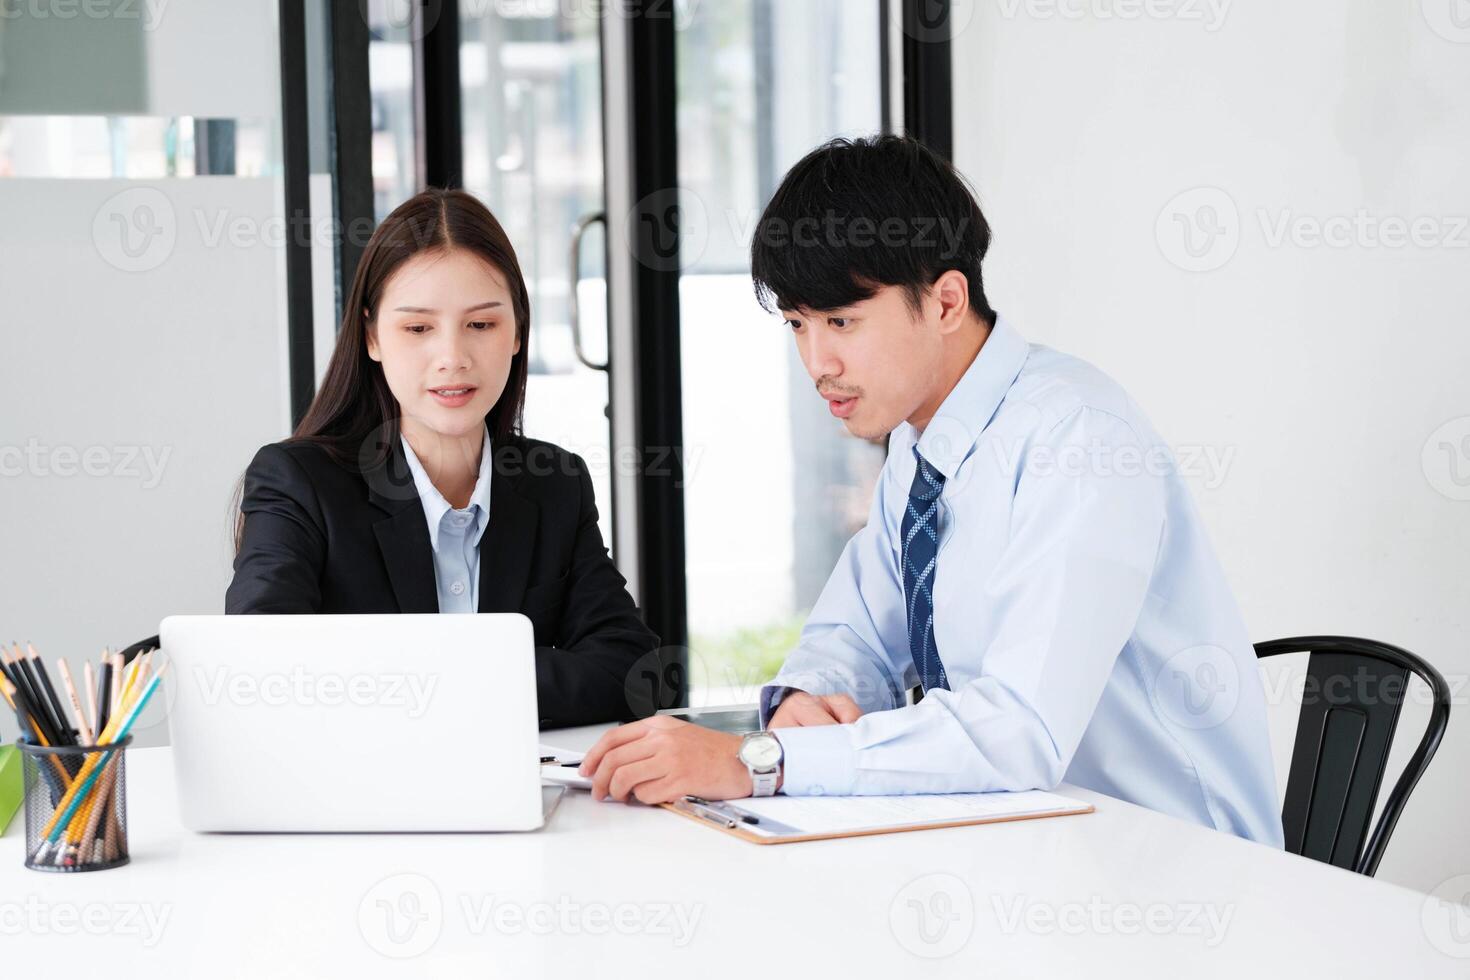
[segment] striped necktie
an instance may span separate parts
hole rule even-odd
[[[935,644],[933,625],[934,616],[933,595],[938,549],[938,502],[946,478],[921,457],[916,445],[913,449],[917,465],[902,526],[902,565],[907,614],[907,633],[912,659],[925,692],[934,688],[949,689],[947,678]]]

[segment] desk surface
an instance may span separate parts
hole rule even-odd
[[[1125,977],[1470,976],[1470,936],[1453,932],[1452,907],[1416,893],[1190,825],[1105,796],[1065,786],[1060,790],[1097,806],[1090,815],[762,848],[653,808],[593,802],[587,793],[569,793],[541,833],[495,835],[194,835],[178,825],[169,749],[155,747],[128,754],[132,864],[122,869],[75,876],[24,870],[19,815],[0,845],[0,963],[33,966],[63,953],[69,974],[102,975],[103,964],[150,977],[488,976],[497,977],[804,975],[808,976]],[[590,745],[599,728],[545,733],[545,742],[571,749]]]

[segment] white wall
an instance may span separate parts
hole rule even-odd
[[[285,329],[279,289],[281,250],[252,235],[267,231],[280,209],[280,183],[267,179],[202,177],[164,181],[0,179],[0,338],[0,641],[31,640],[49,663],[64,655],[79,672],[82,658],[150,636],[166,614],[221,613],[231,570],[230,505],[235,484],[259,445],[282,438],[289,428],[285,382]],[[151,704],[138,729],[140,745],[163,740],[162,713]],[[130,223],[133,257],[124,251],[115,215]],[[213,235],[218,227],[238,228],[239,247]],[[0,736],[13,737],[13,718],[0,711]],[[145,240],[142,227],[162,230]]]
[[[1172,443],[1217,460],[1196,469],[1195,491],[1256,639],[1320,632],[1362,635],[1402,645],[1432,661],[1457,688],[1447,739],[1398,826],[1378,877],[1427,891],[1470,868],[1470,834],[1465,830],[1470,658],[1470,288],[1470,34],[1449,18],[1453,0],[1153,3],[1131,20],[1116,15],[1133,7],[1107,0],[957,3],[961,25],[955,44],[956,161],[976,186],[996,237],[986,272],[993,303],[1032,339],[1087,357],[1123,383]],[[1296,705],[1273,694],[1273,737],[1283,789]],[[1390,772],[1395,775],[1429,713],[1421,703],[1405,706]],[[1394,245],[1418,218],[1421,242]],[[1337,245],[1312,238],[1313,226],[1328,228]],[[1207,249],[1206,226],[1223,229]]]

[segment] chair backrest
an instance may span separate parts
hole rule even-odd
[[[125,663],[129,663],[139,655],[150,650],[156,650],[159,646],[159,636],[155,634],[124,648],[121,653]]]
[[[1258,658],[1301,652],[1309,652],[1306,680],[1282,813],[1287,851],[1372,876],[1376,871],[1389,838],[1409,796],[1436,751],[1445,730],[1450,708],[1450,691],[1441,673],[1422,659],[1398,647],[1366,639],[1340,636],[1315,636],[1275,640],[1255,645]],[[1426,731],[1387,798],[1380,818],[1370,837],[1369,828],[1411,670],[1429,686],[1433,705]]]

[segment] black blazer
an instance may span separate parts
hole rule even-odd
[[[534,624],[538,709],[542,728],[629,719],[647,713],[627,691],[635,664],[658,646],[658,638],[645,626],[601,538],[591,480],[583,459],[552,444],[520,437],[495,441],[489,521],[481,541],[478,612],[522,612]],[[226,613],[437,613],[438,601],[427,521],[401,447],[395,438],[388,462],[367,472],[335,462],[321,447],[300,441],[266,445],[256,454],[243,479],[243,536],[226,599]]]

